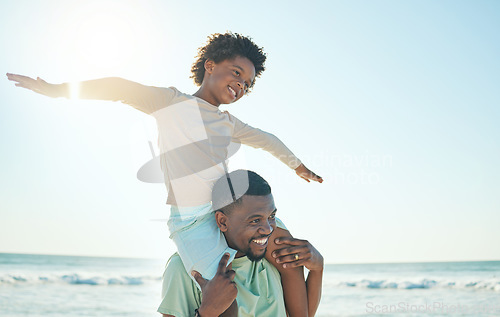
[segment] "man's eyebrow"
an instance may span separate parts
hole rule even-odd
[[[263,217],[262,214],[254,214],[249,216],[245,219],[248,220],[255,218],[259,218]],[[275,214],[277,212],[277,208],[275,208],[271,213],[271,214]]]
[[[259,214],[255,214],[253,215],[249,215],[251,216],[247,217],[247,221],[248,220],[255,218],[260,218],[263,216]]]

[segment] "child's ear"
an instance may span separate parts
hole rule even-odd
[[[218,209],[215,213],[215,217],[217,225],[222,232],[226,232],[227,230],[227,223],[228,219],[226,215],[222,212],[219,210]]]
[[[215,66],[215,62],[213,60],[207,59],[204,64],[205,71],[210,74],[211,74]]]

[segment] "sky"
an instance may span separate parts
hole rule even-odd
[[[0,81],[0,252],[133,257],[166,258],[176,250],[164,221],[169,215],[164,184],[145,184],[136,178],[137,170],[151,158],[148,142],[156,143],[154,119],[124,104],[113,102],[53,99],[14,86],[4,74],[8,72],[43,78],[51,84],[115,76],[154,86],[173,87],[192,95],[197,89],[189,75],[195,55],[210,34],[230,31],[251,37],[267,54],[266,69],[250,94],[234,104],[220,106],[243,121],[276,135],[312,170],[324,178],[324,183],[307,183],[269,154],[253,148],[242,148],[230,164],[230,169],[248,168],[262,175],[271,185],[279,216],[294,236],[310,241],[323,255],[327,263],[349,263],[500,260],[500,124],[500,3],[496,1],[257,1],[237,3],[194,1],[56,1],[0,0],[0,70],[4,79]]]

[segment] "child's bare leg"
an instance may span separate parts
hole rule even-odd
[[[292,237],[289,231],[277,227],[272,234],[269,240],[265,258],[276,267],[281,274],[281,278],[283,290],[286,309],[289,317],[308,316],[308,310],[307,293],[304,275],[304,271],[302,266],[293,268],[284,268],[282,264],[277,263],[275,258],[272,256],[272,252],[283,247],[276,244],[274,239],[284,237]]]

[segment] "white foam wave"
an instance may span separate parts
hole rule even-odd
[[[54,274],[42,274],[38,275],[22,274],[4,274],[0,275],[0,285],[6,285],[13,284],[17,285],[22,284],[47,284],[51,283],[83,285],[140,285],[153,282],[161,281],[161,276],[157,276],[139,275],[135,276],[123,275],[100,275],[85,273],[70,273],[68,274],[62,274],[58,275]]]
[[[421,279],[412,280],[394,279],[395,280],[388,279],[372,280],[368,279],[356,280],[332,280],[325,282],[324,287],[341,288],[354,288],[377,289],[400,289],[404,290],[419,289],[431,289],[435,288],[452,289],[484,290],[500,292],[500,278],[494,278],[482,280],[445,280],[427,279],[423,278]]]
[[[324,288],[351,288],[374,289],[398,289],[402,290],[421,289],[455,289],[480,290],[500,292],[500,278],[490,278],[481,280],[469,279],[456,280],[436,279],[403,279],[399,278],[387,279],[354,279],[350,280],[346,279],[341,280],[329,278],[324,281]],[[121,275],[82,273],[54,274],[30,274],[21,273],[17,274],[0,274],[0,286],[2,285],[56,284],[91,285],[142,285],[148,283],[156,283],[161,281],[161,276],[155,275]]]

